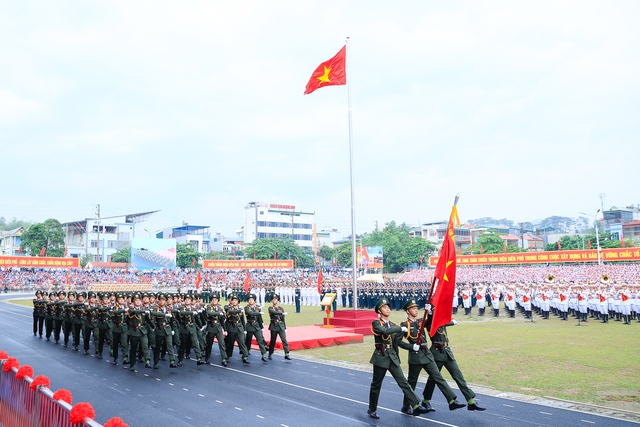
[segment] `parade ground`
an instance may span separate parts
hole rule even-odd
[[[449,339],[459,365],[467,381],[471,384],[507,393],[581,403],[628,412],[640,414],[640,343],[638,339],[639,323],[628,325],[613,321],[603,324],[594,319],[580,323],[571,317],[565,322],[553,316],[547,321],[534,314],[533,321],[525,320],[519,312],[514,320],[506,317],[478,316],[475,307],[471,316],[455,315],[460,324],[448,328]],[[371,371],[369,361],[373,347],[373,336],[365,335],[360,343],[350,339],[348,344],[338,345],[346,341],[340,340],[332,345],[318,345],[313,348],[296,350],[293,354],[328,362],[345,364],[356,369]],[[302,331],[321,327],[327,314],[318,307],[303,306],[300,313],[295,313],[295,306],[284,306],[288,312],[287,325],[289,329]],[[403,311],[392,311],[391,320],[398,323],[406,317]],[[31,299],[17,299],[13,303],[31,306]],[[406,356],[402,353],[403,370],[407,371]],[[338,307],[339,311],[349,309]],[[445,371],[445,378],[450,379]]]

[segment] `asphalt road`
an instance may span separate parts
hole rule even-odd
[[[330,426],[471,426],[478,427],[549,426],[618,427],[638,424],[597,415],[479,394],[477,400],[488,409],[484,412],[475,412],[462,409],[450,412],[443,396],[436,390],[432,404],[436,411],[419,417],[409,417],[400,412],[402,393],[390,376],[385,379],[378,409],[381,419],[375,420],[366,415],[371,373],[299,359],[292,353],[293,361],[285,361],[281,353],[275,353],[272,361],[264,363],[255,351],[250,357],[251,365],[243,365],[236,349],[228,367],[221,367],[216,345],[212,359],[217,365],[197,366],[194,360],[185,360],[181,368],[169,369],[168,362],[161,362],[160,370],[146,369],[138,363],[138,373],[112,365],[106,350],[103,361],[32,335],[32,309],[0,302],[0,348],[20,361],[33,367],[36,376],[42,374],[50,377],[52,391],[65,387],[73,393],[73,403],[90,402],[96,413],[96,421],[103,423],[112,417],[119,416],[132,427],[161,426],[220,426],[239,425],[297,427]],[[15,296],[1,295],[0,301]],[[458,391],[460,401],[465,400]]]

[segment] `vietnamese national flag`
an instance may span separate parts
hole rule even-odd
[[[503,252],[506,253],[507,253],[507,244],[505,240],[503,243]]]
[[[249,290],[251,281],[250,276],[248,270],[246,270],[246,272],[244,282],[244,291],[246,294]]]
[[[346,85],[346,44],[334,57],[320,64],[312,74],[310,79],[306,86],[304,94],[309,94],[318,89],[326,86],[337,85]]]
[[[322,270],[320,267],[318,270],[318,284],[317,282],[318,288],[318,293],[321,294],[324,281],[323,277]]]
[[[558,250],[561,250],[561,245],[560,241],[557,241]]]
[[[625,247],[625,243],[624,238],[621,232],[620,234],[620,241],[621,247]]]
[[[46,247],[42,247],[42,248],[39,255],[42,256],[44,256],[46,251]]]
[[[18,254],[20,255],[22,252],[22,248],[23,247],[19,246]]]
[[[430,336],[433,336],[440,327],[449,323],[452,319],[452,303],[454,295],[456,270],[456,259],[454,222],[457,227],[460,223],[457,211],[457,196],[456,202],[452,208],[442,247],[441,254],[436,266],[431,294],[429,296],[429,301],[433,307],[432,323],[430,329]]]
[[[484,252],[484,248],[482,244],[480,247],[480,253],[483,254]]]
[[[198,289],[200,288],[201,276],[201,271],[202,270],[198,269],[197,276],[195,284],[196,289]]]
[[[273,258],[274,260],[277,259],[277,252],[274,252]]]
[[[64,257],[67,257],[68,255],[68,244],[65,244],[65,248]]]
[[[589,249],[593,248],[591,246],[591,240],[588,240],[588,249]]]

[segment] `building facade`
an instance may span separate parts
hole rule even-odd
[[[16,256],[21,255],[21,234],[25,231],[23,227],[19,227],[12,230],[6,231],[0,230],[0,255],[7,256]]]
[[[271,204],[256,202],[249,202],[244,209],[244,218],[243,239],[244,243],[250,243],[255,240],[260,239],[292,237],[294,242],[299,246],[305,249],[313,250],[313,239],[315,216],[315,212],[305,212],[297,210],[294,205]]]

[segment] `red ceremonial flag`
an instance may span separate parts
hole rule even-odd
[[[306,86],[304,94],[309,94],[318,89],[326,86],[337,85],[346,85],[346,44],[334,57],[320,64],[315,70]]]
[[[599,294],[599,298],[600,302],[605,302],[606,300],[606,298],[601,294]]]
[[[420,264],[423,264],[424,260],[424,256],[421,254],[419,258],[420,258]]]
[[[560,301],[563,302],[567,299],[566,298],[563,294],[560,294],[559,297],[560,297]]]
[[[196,258],[193,258],[193,260],[192,265],[195,266],[196,266]]]
[[[334,256],[333,261],[334,266],[335,266],[339,265],[337,263],[337,257],[335,257]]]
[[[251,281],[250,276],[248,270],[246,270],[246,272],[244,282],[244,291],[246,294],[249,290]]]
[[[21,254],[22,253],[22,249],[20,245],[19,247],[18,254]]]
[[[624,302],[628,300],[628,299],[627,295],[623,294],[621,294],[621,298],[622,302]]]
[[[233,248],[234,260],[237,259],[236,250],[237,249]]]
[[[625,247],[624,237],[623,236],[621,231],[620,235],[620,239],[621,247]]]
[[[591,249],[591,242],[592,241],[588,240],[588,249]]]
[[[557,241],[558,250],[561,250],[561,245],[560,241]]]
[[[429,300],[433,307],[432,321],[430,331],[430,336],[434,335],[438,328],[449,323],[452,319],[452,303],[454,295],[456,270],[456,257],[455,244],[454,221],[457,227],[460,223],[456,206],[458,197],[452,208],[441,251],[441,255],[437,262],[431,294]]]
[[[507,244],[505,240],[503,243],[503,252],[506,253],[507,253]]]
[[[196,289],[199,289],[201,280],[201,273],[200,269],[198,269],[196,281],[195,285]]]
[[[523,298],[523,302],[526,303],[530,300],[529,299],[528,296],[524,295]]]
[[[324,281],[323,277],[322,270],[320,267],[318,270],[318,293],[321,294],[322,292],[322,288]]]
[[[481,245],[480,250],[481,254],[485,253],[484,252],[484,248],[483,245]]]
[[[67,257],[68,255],[68,244],[65,244],[65,248],[64,257]]]
[[[253,255],[254,261],[256,258],[256,253],[255,250]]]
[[[39,255],[42,256],[44,256],[46,251],[46,249],[47,248],[43,247],[42,248]]]
[[[277,259],[277,252],[274,252],[273,258],[274,260]]]

